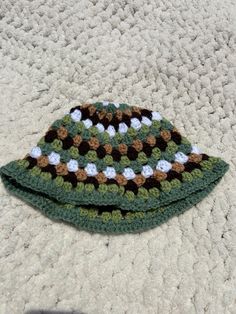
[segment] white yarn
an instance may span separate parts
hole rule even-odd
[[[91,163],[88,163],[86,167],[85,166],[85,170],[88,176],[94,176],[98,174],[98,172],[95,164]]]
[[[76,172],[78,169],[78,162],[76,160],[72,159],[68,162],[67,161],[67,165],[68,171],[72,172]]]
[[[81,111],[77,109],[75,109],[71,114],[71,118],[76,122],[80,121],[82,116]]]
[[[49,163],[49,164],[54,165],[58,165],[60,162],[60,155],[58,153],[52,152],[48,155]]]
[[[100,123],[99,124],[98,122],[96,126],[99,132],[99,133],[103,133],[105,130],[104,126]]]
[[[108,106],[109,105],[109,101],[104,101],[102,102],[103,106]]]
[[[103,171],[104,175],[108,178],[111,179],[115,178],[116,174],[116,172],[114,168],[112,167],[107,167],[106,170]]]
[[[158,121],[162,120],[162,117],[159,112],[153,111],[152,114],[152,120],[158,120]]]
[[[85,126],[87,129],[91,127],[93,124],[91,120],[89,119],[84,120],[82,121]]]
[[[42,152],[40,147],[36,146],[32,148],[30,152],[30,156],[33,158],[37,158],[42,155]]]
[[[175,161],[180,163],[183,164],[187,162],[188,160],[188,156],[187,156],[182,152],[177,152],[175,155]]]
[[[153,175],[153,169],[148,165],[144,165],[146,166],[143,166],[141,174],[146,178],[147,178]]]
[[[131,128],[132,126],[135,130],[139,130],[140,129],[142,125],[140,121],[138,120],[140,119],[135,118],[131,118]]]
[[[106,130],[106,133],[107,131],[110,137],[114,137],[116,133],[115,128],[111,125],[110,124]]]
[[[156,169],[164,172],[168,172],[172,167],[171,163],[167,162],[169,161],[163,160],[159,160],[157,164]]]
[[[117,108],[119,108],[120,104],[118,103],[113,103],[113,105]]]
[[[119,130],[118,128],[119,133],[124,134],[128,131],[128,126],[123,122],[119,124]]]
[[[200,154],[202,153],[201,149],[198,147],[194,145],[192,147],[191,153]]]
[[[147,126],[151,126],[152,125],[152,121],[148,118],[146,117],[142,117],[141,123],[147,125]]]
[[[132,168],[125,168],[123,172],[123,174],[127,180],[129,180],[134,179],[136,175],[135,174]]]

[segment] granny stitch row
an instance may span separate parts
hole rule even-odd
[[[158,170],[166,173],[172,169],[172,164],[165,160],[158,160],[156,166],[156,170]],[[60,155],[53,151],[48,155],[45,156],[48,158],[48,163],[52,165],[56,165],[60,164]],[[67,170],[70,172],[77,172],[79,169],[79,165],[78,161],[74,159],[70,159],[66,164]],[[96,164],[88,162],[85,168],[85,170],[88,176],[96,176],[98,173],[97,169]],[[174,155],[175,157],[174,161],[183,164],[187,162],[189,158],[182,152],[178,152]],[[154,173],[153,169],[148,165],[142,166],[141,174],[146,178],[151,177]],[[115,178],[117,174],[115,168],[107,166],[103,172],[107,178]],[[124,177],[128,180],[133,179],[137,176],[132,168],[125,168],[123,172]],[[38,159],[42,154],[40,147],[36,146],[37,147],[33,147],[29,155],[33,158]]]
[[[105,101],[73,107],[68,114],[53,123],[45,134],[23,159],[12,161],[0,169],[0,174],[5,185],[10,191],[36,206],[47,215],[52,218],[70,221],[75,225],[87,230],[103,232],[131,232],[145,230],[161,223],[172,216],[181,213],[209,193],[228,169],[228,164],[219,158],[205,154],[197,147],[193,145],[166,119],[160,113],[125,104],[111,103]]]

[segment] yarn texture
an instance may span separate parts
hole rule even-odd
[[[61,118],[52,123],[45,134],[31,150],[21,159],[11,161],[0,169],[1,178],[7,189],[16,195],[37,208],[52,219],[66,221],[81,229],[94,232],[117,233],[138,232],[152,228],[183,212],[204,198],[218,183],[229,167],[227,163],[220,158],[203,153],[184,136],[179,131],[172,123],[158,112],[122,103],[103,102],[87,103],[73,107]]]

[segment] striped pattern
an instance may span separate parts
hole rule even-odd
[[[228,169],[228,164],[219,158],[207,155],[181,135],[174,125],[158,113],[142,108],[121,103],[112,103],[105,101],[92,104],[86,104],[72,108],[69,113],[60,119],[53,122],[46,133],[24,158],[9,163],[0,169],[0,175],[6,187],[14,193],[38,208],[51,218],[60,219],[70,222],[81,228],[92,231],[117,233],[139,231],[161,224],[172,216],[177,215],[199,201],[209,193]]]
[[[65,181],[70,182],[75,188],[79,182],[91,184],[96,188],[101,184],[112,184],[124,186],[125,190],[131,191],[137,194],[140,187],[148,190],[154,187],[160,188],[160,182],[165,180],[170,181],[176,179],[182,182],[182,173],[201,168],[200,162],[209,158],[206,154],[200,154],[200,150],[196,146],[191,146],[187,154],[177,149],[182,143],[182,136],[174,126],[169,123],[167,129],[165,119],[157,112],[132,106],[109,103],[105,101],[101,103],[87,104],[71,108],[70,112],[60,122],[58,126],[52,125],[43,138],[43,144],[48,145],[57,141],[61,143],[61,150],[56,152],[52,149],[45,155],[40,146],[33,147],[31,151],[25,158],[29,163],[28,169],[38,166],[43,172],[49,172],[53,179],[60,175]],[[83,123],[85,129],[89,131],[93,127],[97,128],[97,135],[87,134],[87,141],[83,135],[84,129],[78,130],[71,135],[71,128],[76,128],[79,123]],[[175,145],[176,152],[172,153],[171,161],[161,158],[161,154],[165,154],[171,146]],[[67,161],[60,160],[65,152],[72,152]],[[127,144],[122,143],[122,137],[129,132],[129,140]],[[98,135],[107,133],[108,137],[104,143]],[[119,132],[120,141],[111,141]],[[143,125],[146,128],[141,137]],[[136,167],[132,168],[133,163]]]

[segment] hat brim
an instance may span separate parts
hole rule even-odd
[[[208,181],[205,180],[205,184],[199,185],[197,190],[189,190],[188,194],[181,198],[173,201],[163,206],[143,211],[127,211],[121,210],[115,206],[111,205],[106,206],[84,205],[78,205],[66,202],[62,202],[46,193],[42,191],[23,185],[19,175],[18,178],[14,177],[15,172],[9,171],[10,165],[1,168],[0,173],[3,182],[6,188],[15,195],[24,200],[38,209],[51,219],[65,221],[81,229],[92,232],[109,233],[129,233],[140,232],[158,226],[172,217],[180,214],[199,202],[210,193],[220,180],[229,167],[227,163],[221,160],[217,167],[207,174]]]

